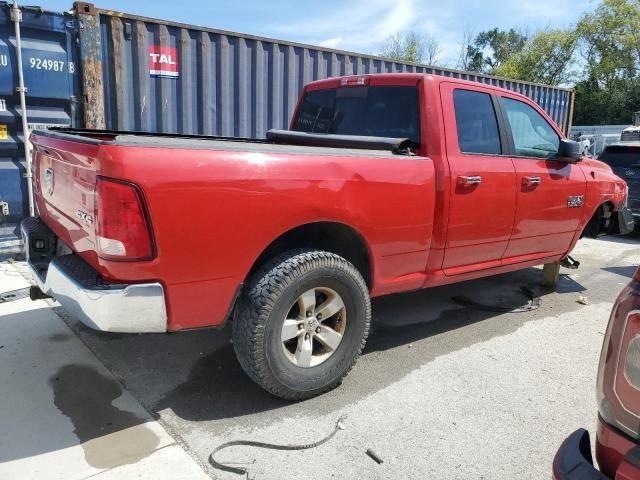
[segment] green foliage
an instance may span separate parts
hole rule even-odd
[[[632,123],[632,116],[634,112],[640,110],[640,78],[633,79],[621,79],[613,81],[605,89],[587,81],[579,82],[576,86],[576,94],[573,125],[627,125]]]
[[[576,29],[581,39],[584,64],[583,78],[576,86],[576,102],[574,124],[631,124],[632,112],[640,110],[640,0],[604,0],[593,12],[583,15]]]
[[[521,49],[510,55],[500,64],[492,69],[491,73],[495,75],[551,85],[565,84],[575,79],[577,73],[574,68],[576,63],[574,55],[579,39],[578,35],[575,31],[565,30],[549,30],[539,32],[527,41]]]
[[[527,42],[527,38],[524,34],[513,29],[506,31],[495,28],[491,30],[480,32],[475,38],[473,44],[467,46],[467,68],[472,71],[476,71],[484,73],[492,73],[494,69],[499,67],[508,60],[511,56],[520,52]]]
[[[600,87],[617,86],[618,79],[632,79],[637,78],[640,71],[640,0],[604,0],[592,13],[584,14],[577,26],[577,31],[583,40],[583,56],[586,61],[586,77],[591,82],[596,82]]]

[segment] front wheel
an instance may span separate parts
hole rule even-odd
[[[237,357],[245,372],[260,386],[276,396],[290,400],[302,400],[321,394],[338,386],[357,360],[364,346],[369,328],[371,312],[368,290],[362,276],[352,264],[340,256],[323,251],[287,252],[266,265],[254,276],[241,300],[233,325],[233,342]]]

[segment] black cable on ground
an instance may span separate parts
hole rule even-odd
[[[245,446],[268,449],[290,451],[311,449],[319,446],[327,442],[340,430],[345,428],[343,424],[344,417],[340,417],[337,421],[334,430],[327,436],[313,443],[297,445],[284,445],[253,441],[249,440],[238,440],[226,442],[220,445],[211,452],[208,461],[212,467],[224,471],[241,475],[248,475],[248,469],[240,467],[236,467],[220,463],[215,460],[215,454],[224,449],[235,446]]]

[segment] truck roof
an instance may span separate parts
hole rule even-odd
[[[350,80],[365,79],[374,84],[387,85],[391,85],[399,83],[411,83],[412,80],[417,83],[420,79],[427,81],[435,86],[445,82],[475,87],[481,86],[512,95],[519,96],[531,102],[530,98],[517,92],[490,84],[483,83],[451,77],[431,74],[417,73],[378,73],[374,74],[366,74],[336,77],[313,81],[309,83],[305,86],[305,90],[311,87],[312,89],[335,88],[343,85]]]

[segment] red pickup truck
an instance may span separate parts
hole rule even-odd
[[[222,325],[232,318],[233,342],[239,360],[248,375],[269,392],[287,399],[304,399],[334,388],[352,367],[364,346],[370,323],[370,297],[452,283],[558,261],[567,256],[582,234],[627,233],[634,223],[626,204],[627,186],[605,163],[580,157],[578,144],[568,141],[541,108],[524,95],[477,83],[421,74],[388,74],[335,78],[314,82],[303,88],[289,131],[270,131],[266,140],[101,131],[55,130],[33,132],[34,191],[38,217],[25,220],[22,227],[28,258],[39,288],[88,325],[99,330],[119,332],[162,332]]]

